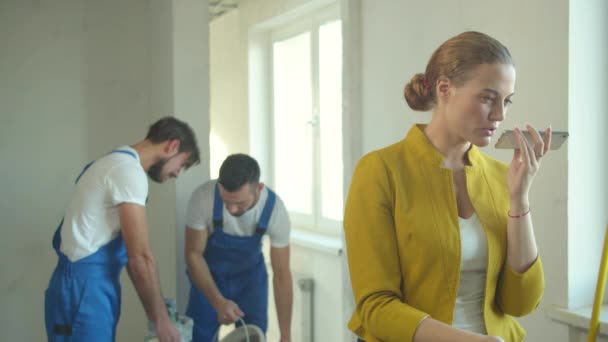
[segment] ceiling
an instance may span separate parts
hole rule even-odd
[[[246,0],[209,0],[209,9],[210,21],[211,21],[217,18],[231,10],[237,8],[239,4]]]

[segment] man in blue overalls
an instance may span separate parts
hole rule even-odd
[[[45,322],[48,341],[101,341],[106,342],[115,340],[116,328],[119,318],[121,297],[120,274],[125,263],[149,319],[153,322],[160,341],[180,341],[179,333],[170,320],[161,292],[156,266],[148,240],[145,206],[148,194],[148,176],[158,183],[178,176],[181,170],[199,162],[199,152],[194,133],[187,124],[168,116],[151,125],[145,139],[134,145],[120,147],[86,166],[76,180],[76,185],[62,221],[53,236],[53,246],[59,258],[45,294]]]
[[[273,274],[273,284],[281,341],[291,341],[290,331],[292,308],[292,279],[289,263],[289,245],[290,223],[288,214],[282,201],[271,189],[260,182],[260,169],[256,160],[245,154],[236,154],[228,157],[220,167],[219,178],[203,184],[194,191],[189,203],[186,221],[186,249],[185,254],[191,287],[186,314],[194,319],[193,342],[210,342],[216,334],[220,324],[231,324],[241,319],[247,324],[255,325],[267,332],[268,278],[262,250],[262,236],[267,235],[270,241],[270,256]]]

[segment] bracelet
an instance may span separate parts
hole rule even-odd
[[[528,210],[523,213],[522,213],[518,215],[512,215],[509,210],[508,212],[508,217],[513,218],[520,218],[529,214],[530,212],[530,208],[528,208]]]

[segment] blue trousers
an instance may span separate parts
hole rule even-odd
[[[118,275],[96,276],[90,276],[85,274],[79,265],[70,264],[64,265],[59,264],[53,274],[45,294],[45,326],[49,342],[103,342],[114,341],[116,337],[116,328],[120,314],[121,289]]]

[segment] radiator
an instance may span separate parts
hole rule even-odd
[[[292,327],[292,334],[294,334],[294,342],[314,342],[314,283],[313,279],[309,277],[296,277],[295,283],[294,304],[293,312],[294,311]]]

